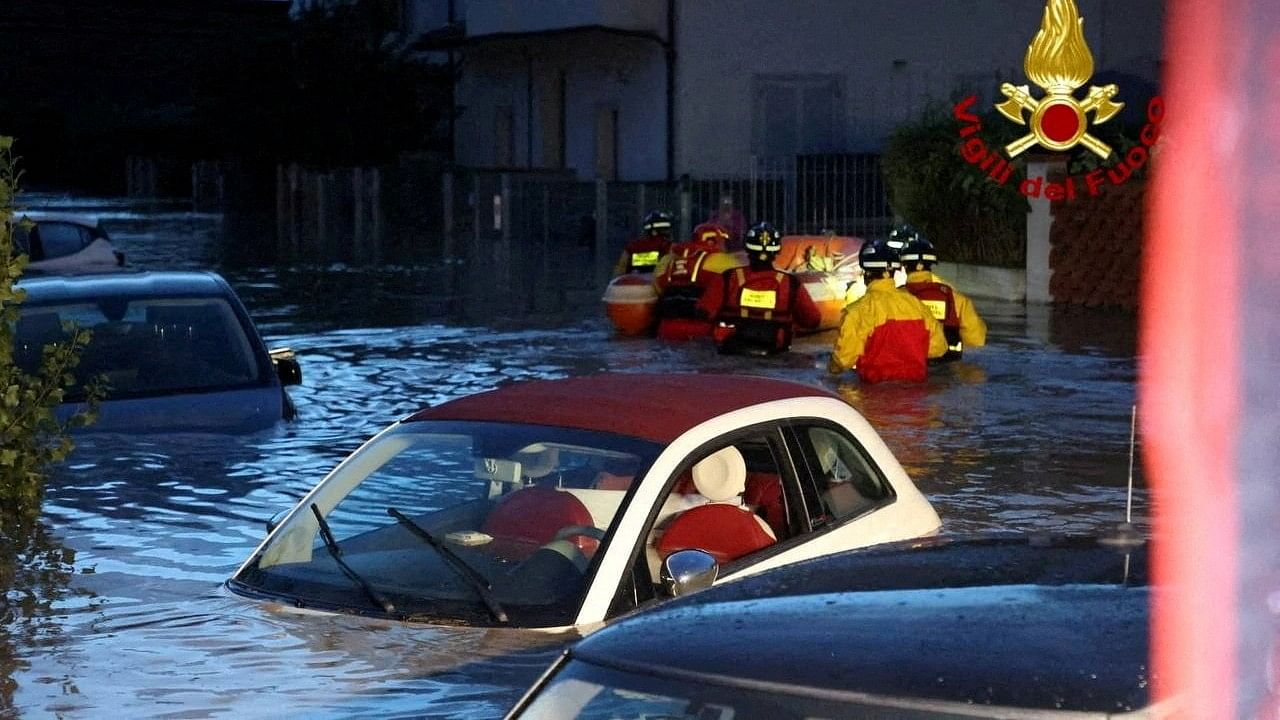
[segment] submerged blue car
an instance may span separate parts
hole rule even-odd
[[[67,338],[66,323],[91,330],[93,336],[75,371],[78,383],[68,393],[59,415],[70,416],[84,400],[83,382],[95,377],[105,381],[107,394],[93,432],[246,432],[262,429],[295,415],[294,405],[283,387],[301,382],[299,363],[288,348],[269,352],[239,298],[224,279],[213,272],[116,272],[100,274],[26,277],[18,285],[27,292],[15,330],[14,355],[19,366],[31,372],[39,367],[44,346]]]

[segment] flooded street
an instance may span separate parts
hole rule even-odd
[[[838,384],[823,372],[830,335],[801,339],[790,355],[765,360],[722,358],[708,345],[667,346],[649,340],[614,340],[601,313],[520,323],[504,318],[485,323],[450,321],[429,268],[315,269],[246,268],[222,249],[218,217],[162,206],[32,197],[29,206],[96,213],[132,264],[154,268],[216,268],[242,296],[270,347],[292,346],[302,363],[304,384],[290,389],[300,418],[267,432],[241,437],[83,435],[70,462],[50,480],[43,512],[52,541],[75,552],[63,596],[0,632],[0,675],[17,683],[0,696],[0,715],[85,717],[101,715],[179,717],[377,716],[494,717],[507,708],[559,650],[557,639],[528,632],[418,627],[350,618],[298,615],[232,596],[220,586],[264,536],[264,519],[290,506],[337,462],[380,428],[418,408],[521,380],[611,371],[750,373],[828,385],[869,418],[940,513],[947,534],[1000,529],[1084,532],[1123,520],[1135,370],[1132,317],[1081,310],[1057,312],[983,300],[976,303],[990,326],[991,345],[939,370],[923,385],[862,387],[851,375]],[[1140,475],[1134,517],[1145,528],[1146,500]]]

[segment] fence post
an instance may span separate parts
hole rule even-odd
[[[288,231],[286,221],[286,193],[288,188],[284,166],[277,163],[276,184],[276,234],[276,250],[277,260],[281,259],[284,253],[282,251]]]
[[[1026,242],[1026,302],[1031,303],[1046,303],[1054,301],[1050,289],[1051,270],[1049,261],[1051,246],[1050,238],[1053,221],[1051,204],[1048,199],[1042,197],[1029,199],[1030,208],[1027,219]],[[1027,177],[1048,177],[1050,172],[1056,169],[1065,169],[1065,164],[1060,161],[1030,160],[1027,166]]]
[[[325,179],[327,175],[326,171],[315,172],[315,189],[316,193],[315,206],[315,222],[316,234],[312,250],[318,262],[323,256],[326,245],[326,233],[327,229],[326,216],[327,209]]]
[[[602,287],[609,282],[609,245],[608,190],[607,182],[603,180],[596,180],[595,217],[596,225],[594,250],[596,287]]]
[[[385,241],[382,217],[382,205],[381,192],[382,188],[381,175],[381,167],[374,166],[371,170],[369,196],[369,232],[371,243],[371,258],[373,263],[381,264],[383,245]]]
[[[301,244],[299,225],[300,219],[298,194],[299,190],[299,169],[297,164],[290,164],[289,169],[289,220],[290,226],[289,233],[291,256],[296,260],[300,254]]]
[[[353,232],[352,233],[352,260],[358,262],[365,260],[366,229],[365,224],[365,196],[366,191],[363,168],[357,167],[352,170],[351,176]]]
[[[686,238],[690,236],[692,232],[692,215],[691,190],[688,175],[681,178],[678,188],[679,192],[680,216],[680,232],[678,237],[682,238]]]
[[[454,223],[454,176],[452,172],[444,172],[441,177],[442,217],[442,231],[441,254],[447,263],[452,260]]]

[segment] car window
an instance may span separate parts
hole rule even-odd
[[[69,322],[94,333],[75,371],[78,385],[66,395],[68,402],[82,398],[81,385],[90,378],[105,378],[109,399],[225,389],[262,384],[268,379],[250,340],[231,305],[222,297],[194,298],[149,298],[103,297],[95,301],[50,305],[24,305],[16,327],[15,360],[28,372],[38,368],[43,346],[67,338],[62,324]]]
[[[489,616],[472,583],[448,555],[454,555],[482,579],[515,624],[531,626],[572,625],[593,573],[593,559],[604,550],[610,528],[630,496],[629,490],[601,480],[642,474],[660,449],[653,443],[602,433],[517,424],[470,422],[409,422],[381,436],[350,457],[309,498],[316,506],[300,508],[280,527],[258,557],[236,579],[260,591],[285,595],[306,605],[350,607],[379,612],[332,554],[315,512],[323,517],[345,565],[403,612],[482,623]],[[437,541],[448,550],[441,553],[432,543]]]
[[[38,235],[43,249],[44,259],[52,259],[76,253],[88,245],[92,238],[87,230],[76,224],[63,222],[39,222],[35,231]]]
[[[660,509],[647,535],[645,550],[651,580],[657,584],[662,559],[680,549],[700,549],[713,555],[722,564],[742,560],[796,534],[799,530],[791,520],[789,510],[794,494],[794,481],[784,462],[785,452],[778,429],[774,426],[769,426],[704,448],[689,466],[684,468],[659,505]],[[709,473],[698,469],[705,462]]]
[[[842,431],[827,425],[799,425],[794,428],[801,447],[801,453],[809,470],[810,487],[806,494],[818,501],[809,503],[810,523],[817,527],[842,519],[860,515],[877,506],[890,497],[891,491],[888,484],[858,445]]]

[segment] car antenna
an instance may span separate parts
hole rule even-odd
[[[1127,484],[1125,521],[1117,526],[1115,530],[1102,536],[1099,540],[1102,544],[1124,547],[1129,547],[1139,545],[1145,542],[1144,536],[1132,525],[1132,515],[1134,488],[1134,470],[1136,435],[1136,414],[1137,408],[1134,404],[1131,409],[1131,427],[1129,449],[1129,460]],[[1126,563],[1126,577],[1127,573],[1127,561]]]

